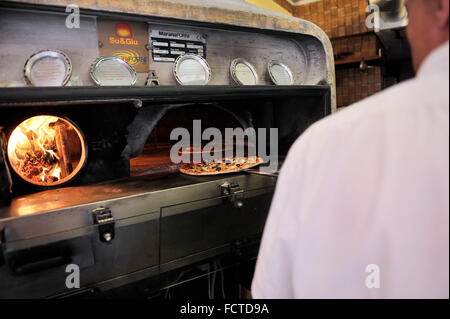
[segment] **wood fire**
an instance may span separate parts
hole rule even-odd
[[[9,138],[8,147],[8,155],[11,165],[17,174],[27,181],[33,184],[49,186],[60,184],[71,178],[74,174],[78,164],[82,162],[80,157],[85,154],[81,139],[81,135],[77,129],[69,122],[61,118],[54,116],[43,115],[30,118],[21,123],[13,132]]]

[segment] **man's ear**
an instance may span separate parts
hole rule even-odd
[[[437,3],[436,7],[435,16],[436,20],[435,21],[438,27],[441,28],[449,28],[449,0],[438,0]]]

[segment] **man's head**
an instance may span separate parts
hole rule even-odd
[[[449,0],[406,0],[406,4],[409,16],[409,24],[407,29],[408,37],[412,50],[413,61],[415,70],[418,71],[418,70],[427,56],[436,48],[449,40]]]

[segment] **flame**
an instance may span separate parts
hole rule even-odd
[[[56,137],[57,134],[53,124],[58,122],[59,118],[54,116],[35,116],[21,123],[13,132],[10,137],[8,144],[8,155],[12,166],[19,175],[26,180],[36,184],[47,185],[57,182],[61,180],[61,168],[59,163],[60,159],[57,148]]]

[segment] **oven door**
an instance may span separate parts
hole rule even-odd
[[[69,295],[88,292],[95,293],[100,290],[107,290],[120,285],[132,274],[139,273],[145,270],[145,276],[157,275],[159,260],[159,212],[154,212],[133,217],[109,221],[105,223],[28,239],[8,242],[8,228],[4,229],[4,240],[0,246],[2,249],[3,265],[0,264],[0,298],[42,298]],[[103,238],[110,238],[109,242]],[[79,286],[76,284],[79,277]],[[111,280],[121,278],[122,280]]]
[[[257,256],[259,243],[273,194],[273,187],[245,191],[241,190],[237,184],[225,183],[221,187],[223,196],[165,207],[161,208],[160,225],[161,234],[160,247],[161,273],[224,254],[241,254],[248,249],[246,257]]]

